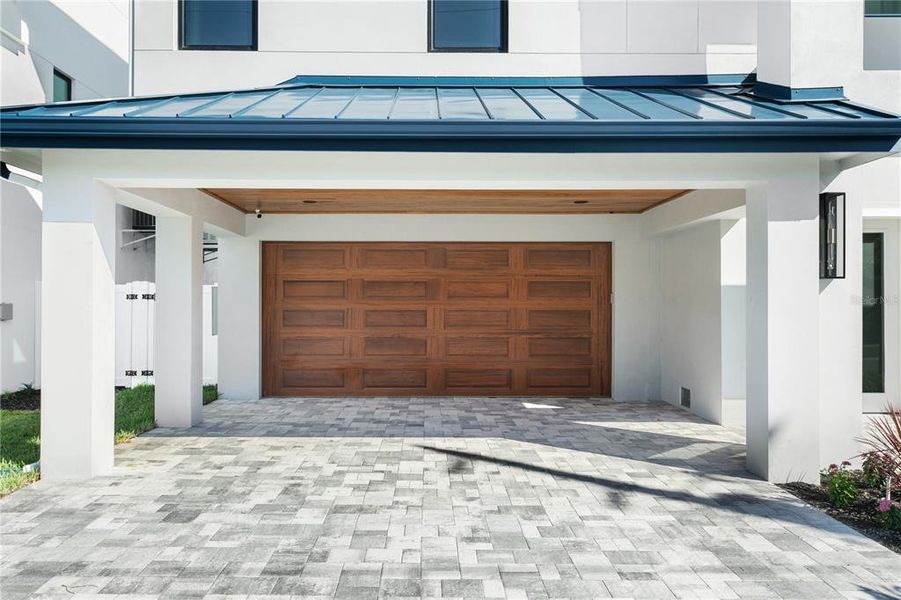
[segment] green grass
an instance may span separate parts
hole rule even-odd
[[[38,461],[40,454],[40,414],[38,410],[24,411],[0,410],[0,496],[4,496],[21,487],[33,482],[39,477],[39,473],[35,472],[26,473],[22,472],[22,466]]]
[[[115,435],[116,443],[121,443],[129,440],[155,427],[154,414],[154,385],[141,385],[133,388],[120,390],[116,395],[116,430]],[[203,405],[208,404],[218,398],[218,390],[216,385],[204,385],[203,390]]]
[[[40,473],[23,473],[21,469],[23,465],[35,462],[40,458],[40,411],[0,410],[0,497],[7,494],[38,479]],[[142,385],[134,388],[119,390],[115,396],[115,443],[125,442],[155,427],[154,412],[154,387],[150,385]],[[205,385],[203,389],[203,405],[208,404],[218,398],[218,390],[216,385]]]
[[[121,443],[129,440],[155,427],[154,412],[154,385],[140,385],[133,388],[128,388],[118,391],[115,398],[115,443]]]

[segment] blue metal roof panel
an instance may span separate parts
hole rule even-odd
[[[893,146],[901,136],[901,119],[886,112],[841,100],[784,103],[755,96],[740,79],[642,78],[618,81],[601,78],[446,78],[302,78],[271,88],[229,92],[102,100],[4,108],[0,114],[4,145],[122,147],[147,143],[168,147],[185,147],[186,140],[199,147],[231,147],[257,147],[291,145],[291,140],[330,139],[367,139],[416,141],[457,139],[476,140],[495,139],[518,140],[516,150],[529,150],[524,140],[555,139],[566,150],[599,139],[637,140],[653,151],[653,139],[695,139],[688,152],[701,147],[696,140],[732,136],[729,146],[741,149],[739,138],[767,138],[767,149],[788,148],[788,140],[805,137],[804,148],[816,148],[813,138],[829,139],[828,148],[842,148],[842,138],[859,137],[880,138],[877,147]],[[133,135],[155,142],[122,141]]]
[[[394,119],[425,120],[439,119],[438,104],[435,88],[399,88],[397,98],[389,118]]]

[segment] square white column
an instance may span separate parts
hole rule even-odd
[[[863,261],[862,218],[862,198],[849,193],[846,198],[845,243],[845,278],[820,281],[819,308],[820,335],[819,342],[820,466],[852,459],[863,450],[858,440],[863,430],[863,341],[862,323],[863,309],[861,301]]]
[[[218,370],[219,392],[226,397],[236,399],[259,399],[261,391],[261,245],[258,240],[235,236],[219,237],[218,265],[219,287]]]
[[[107,473],[113,466],[114,427],[115,303],[114,279],[116,246],[114,193],[112,189],[81,175],[58,169],[45,176],[43,190],[41,337],[42,367],[41,454],[42,478],[46,480],[83,479]]]
[[[747,198],[747,463],[752,472],[771,481],[798,480],[812,482],[817,480],[820,465],[819,446],[819,320],[818,307],[819,285],[819,198],[818,168],[815,161],[799,163],[797,172],[782,174],[762,185],[749,188]]]
[[[202,402],[202,223],[197,217],[156,217],[156,270],[155,359],[154,375],[155,383],[155,414],[157,425],[163,427],[189,427],[201,422]]]

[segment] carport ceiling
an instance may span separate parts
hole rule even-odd
[[[629,190],[536,190],[368,189],[236,189],[216,188],[200,190],[246,213],[258,211],[268,214],[343,213],[411,213],[554,214],[638,214],[692,191],[683,189]]]

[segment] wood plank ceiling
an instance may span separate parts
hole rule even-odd
[[[447,214],[451,213],[488,214],[638,214],[692,191],[683,189],[629,190],[473,190],[431,189],[423,190],[401,189],[262,189],[215,188],[200,190],[211,196],[246,213],[252,213],[258,210],[264,214],[371,213],[390,213]]]

